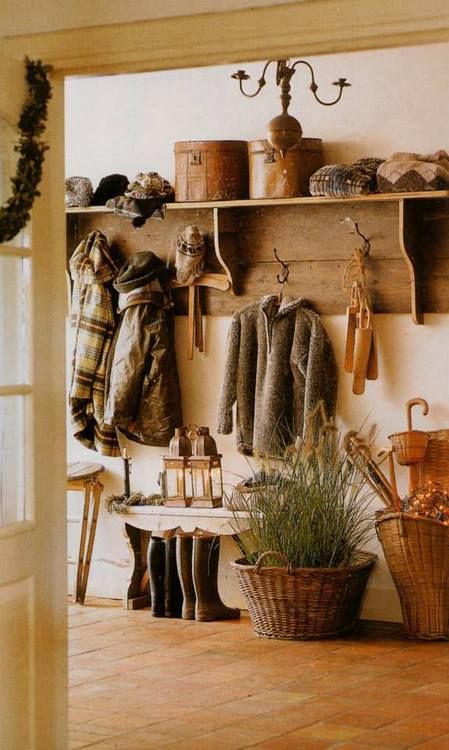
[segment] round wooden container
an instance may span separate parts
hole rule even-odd
[[[248,153],[246,141],[231,141],[196,141],[176,142],[174,146],[175,158],[175,198],[176,202],[191,201],[218,201],[248,198]]]
[[[309,177],[323,165],[322,146],[322,140],[317,138],[302,138],[298,146],[289,150],[284,159],[279,152],[274,150],[266,140],[257,140],[248,142],[249,166],[249,195],[250,199],[296,197],[303,195],[309,195]]]

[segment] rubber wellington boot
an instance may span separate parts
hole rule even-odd
[[[195,537],[193,544],[193,576],[196,598],[195,619],[199,621],[208,621],[224,619],[236,619],[240,617],[240,610],[236,608],[230,608],[223,604],[218,592],[218,570],[220,541],[219,537]]]
[[[165,540],[165,617],[180,618],[182,613],[183,596],[177,569],[176,552],[176,536]]]
[[[151,613],[153,617],[164,617],[165,611],[165,606],[164,602],[165,596],[165,588],[164,584],[165,572],[165,547],[164,540],[158,537],[151,536],[148,547],[148,570],[150,587],[151,601]]]
[[[191,620],[195,619],[195,591],[193,583],[192,557],[193,553],[193,541],[192,537],[182,536],[176,538],[177,543],[176,550],[178,573],[183,594],[182,619]]]

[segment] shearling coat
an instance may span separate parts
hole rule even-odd
[[[231,434],[233,427],[232,405],[237,402],[236,419],[237,446],[240,452],[248,454],[254,453],[274,454],[298,435],[304,435],[306,417],[319,401],[323,400],[329,416],[335,413],[337,382],[337,369],[332,346],[318,315],[301,299],[284,298],[278,307],[276,295],[269,295],[235,313],[228,335],[225,372],[219,404],[218,433]]]
[[[116,456],[120,453],[115,430],[104,423],[104,397],[106,365],[115,327],[115,316],[111,283],[117,274],[119,269],[112,255],[105,236],[100,231],[92,231],[76,248],[70,260],[70,271],[74,282],[71,312],[71,324],[74,331],[74,341],[72,357],[72,376],[69,394],[72,434],[85,446],[107,456]]]
[[[117,428],[132,440],[151,446],[167,446],[176,428],[182,424],[181,398],[175,354],[172,310],[157,278],[167,270],[162,261],[150,252],[140,252],[131,256],[122,268],[114,284],[119,294],[119,310],[120,320],[110,352],[106,382],[106,396],[105,421]]]

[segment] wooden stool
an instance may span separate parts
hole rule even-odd
[[[98,463],[77,462],[67,464],[67,490],[74,491],[84,491],[84,507],[81,528],[75,591],[73,598],[74,602],[84,603],[93,548],[100,502],[103,485],[98,479],[98,475],[104,471],[104,466]],[[91,509],[91,500],[93,501]]]

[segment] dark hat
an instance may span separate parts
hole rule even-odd
[[[94,193],[92,201],[92,205],[105,205],[107,200],[123,194],[127,188],[129,182],[127,176],[120,174],[113,174],[105,176],[101,179]]]
[[[156,279],[160,279],[166,276],[168,270],[164,262],[156,255],[150,251],[141,251],[131,255],[122,267],[114,283],[114,287],[121,293],[126,293],[144,285]]]

